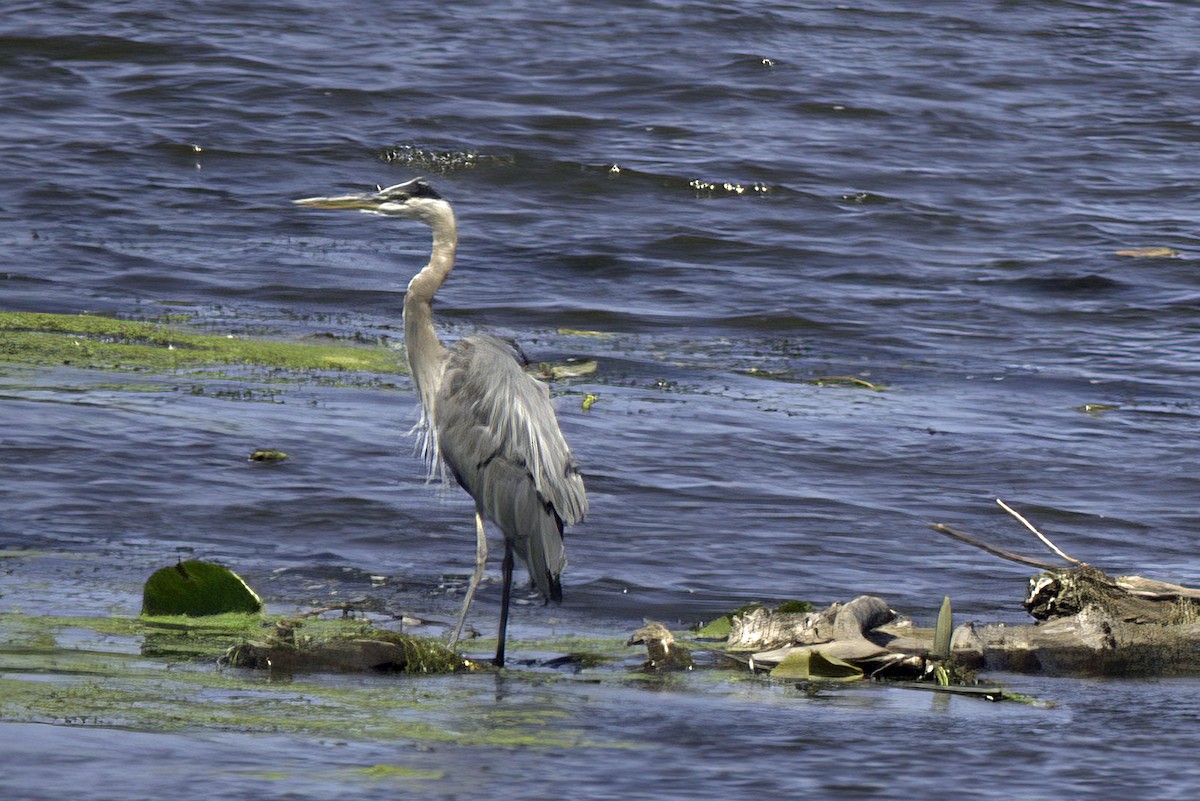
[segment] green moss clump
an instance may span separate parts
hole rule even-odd
[[[694,633],[697,638],[717,640],[725,639],[729,636],[733,618],[766,607],[761,603],[750,603],[742,606],[727,613],[696,629]],[[799,600],[789,600],[781,603],[776,610],[777,613],[790,614],[809,614],[813,609],[811,602]]]
[[[731,630],[731,619],[729,615],[724,615],[713,620],[695,630],[694,635],[699,639],[722,640],[728,638]]]
[[[439,770],[415,768],[390,765],[375,765],[368,767],[355,769],[356,773],[366,778],[378,781],[411,779],[424,780],[435,780],[444,778],[444,771]]]
[[[449,673],[471,668],[472,664],[438,640],[375,628],[367,624],[319,626],[314,630],[301,620],[279,620],[273,635],[265,641],[247,641],[229,649],[221,661],[233,667],[270,670],[274,673],[292,674],[303,672],[395,672],[411,674]],[[311,634],[298,633],[305,629],[315,631]]]
[[[695,631],[696,638],[720,640],[728,638],[730,632],[732,619],[737,616],[764,607],[762,603],[750,603],[731,611],[713,620]]]
[[[393,632],[380,632],[378,639],[398,645],[404,651],[404,673],[437,673],[452,672],[463,668],[465,664],[461,656],[449,649],[439,641],[426,637],[419,637]]]
[[[811,602],[800,600],[789,600],[781,603],[776,610],[778,613],[789,614],[806,614],[813,611],[813,606]]]

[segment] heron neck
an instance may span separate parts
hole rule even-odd
[[[436,388],[445,352],[433,325],[431,300],[453,268],[457,243],[456,224],[451,211],[446,216],[432,223],[433,235],[430,261],[410,282],[405,296],[403,314],[406,352],[412,378],[422,396],[426,409],[430,409],[428,397]]]

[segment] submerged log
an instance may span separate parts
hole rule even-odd
[[[295,636],[294,628],[284,625],[266,642],[246,642],[229,649],[222,662],[232,667],[262,669],[285,674],[328,671],[351,672],[447,673],[471,668],[471,663],[439,642],[431,639],[381,630],[365,630],[354,636],[336,636],[324,639]]]

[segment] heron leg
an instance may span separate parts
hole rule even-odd
[[[477,510],[476,514],[477,536],[476,564],[468,584],[465,598],[450,640],[449,646],[453,648],[460,638],[472,599],[481,579],[488,556],[488,551],[484,521],[481,513]]]
[[[496,655],[493,663],[499,667],[504,667],[506,635],[511,590],[514,553],[512,541],[505,537],[505,551],[502,563],[502,573],[503,577],[502,586],[501,612]]]

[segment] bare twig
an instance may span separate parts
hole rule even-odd
[[[1029,521],[999,498],[996,499],[997,504],[1007,512],[1013,516],[1035,535],[1049,548],[1056,554],[1065,560],[1076,565],[1083,565],[1087,563],[1070,556],[1057,547],[1053,542],[1034,527]]]
[[[1059,564],[1035,558],[1025,556],[1007,551],[985,542],[973,536],[957,530],[947,525],[938,523],[930,525],[932,529],[958,540],[983,550],[994,555],[1007,560],[1044,569],[1052,569],[1058,567]]]

